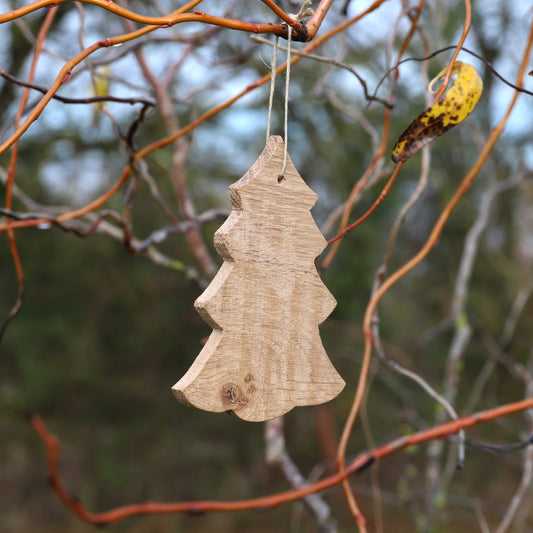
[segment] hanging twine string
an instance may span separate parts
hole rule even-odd
[[[267,126],[266,139],[267,143],[270,136],[271,121],[273,102],[273,98],[275,87],[275,83],[277,68],[277,56],[278,44],[279,36],[276,35],[273,49],[273,53],[271,67],[271,76],[270,89],[268,111]]]
[[[288,29],[287,48],[286,71],[285,98],[284,105],[284,139],[285,143],[283,163],[282,168],[278,177],[278,181],[282,182],[287,163],[288,155],[287,145],[288,143],[288,110],[290,79],[291,53],[292,33],[293,29],[289,24]],[[273,100],[277,70],[277,64],[278,36],[276,36],[274,44],[272,60],[270,89],[268,111],[266,141],[268,142],[270,135]],[[297,15],[290,15],[293,19],[299,21],[313,13],[309,6],[313,0],[305,0],[302,5]]]
[[[287,163],[288,154],[288,150],[287,146],[288,142],[288,109],[289,97],[290,77],[291,55],[292,27],[290,25],[288,28],[287,51],[286,70],[285,99],[284,106],[284,136],[285,144],[283,162],[282,168],[278,177],[278,181],[282,180],[284,175]]]

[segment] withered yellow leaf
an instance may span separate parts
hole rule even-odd
[[[394,163],[407,160],[424,146],[428,144],[448,130],[465,119],[472,111],[480,98],[483,86],[480,76],[472,65],[458,61],[453,64],[452,75],[458,75],[452,84],[440,99],[416,118],[401,135],[395,145],[391,157]],[[434,84],[445,76],[447,68],[444,68],[429,84],[430,91]]]

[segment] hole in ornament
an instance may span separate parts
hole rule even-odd
[[[286,181],[286,177],[285,179],[284,175],[278,175],[277,181],[279,182],[277,183],[282,183]]]

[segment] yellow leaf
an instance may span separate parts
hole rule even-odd
[[[462,121],[471,113],[481,96],[483,85],[481,78],[473,66],[467,63],[455,62],[452,69],[452,75],[458,75],[449,88],[439,100],[427,109],[414,120],[402,134],[395,145],[391,157],[394,163],[405,161],[426,145],[451,128]],[[444,68],[431,82],[428,89],[432,90],[435,83],[445,76],[447,68]]]
[[[92,96],[101,97],[109,94],[110,80],[110,68],[108,64],[100,68],[95,77],[92,86]],[[91,124],[92,128],[98,126],[101,118],[101,112],[104,108],[104,102],[96,102],[92,104],[93,110]]]
[[[93,91],[95,96],[105,96],[109,93],[110,79],[110,69],[109,65],[105,65],[100,68],[96,76],[95,75],[96,79],[93,86]]]

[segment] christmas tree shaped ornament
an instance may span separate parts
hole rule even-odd
[[[344,382],[331,363],[322,345],[318,327],[334,309],[336,302],[323,283],[313,263],[327,243],[315,223],[310,212],[318,196],[306,185],[288,157],[282,177],[285,146],[281,137],[272,135],[260,157],[246,174],[228,189],[233,210],[228,218],[215,234],[215,246],[224,262],[214,279],[195,303],[196,309],[213,330],[204,347],[188,371],[172,389],[180,401],[208,411],[233,411],[236,416],[249,421],[265,421],[282,415],[296,406],[315,405],[331,400],[344,388]]]

